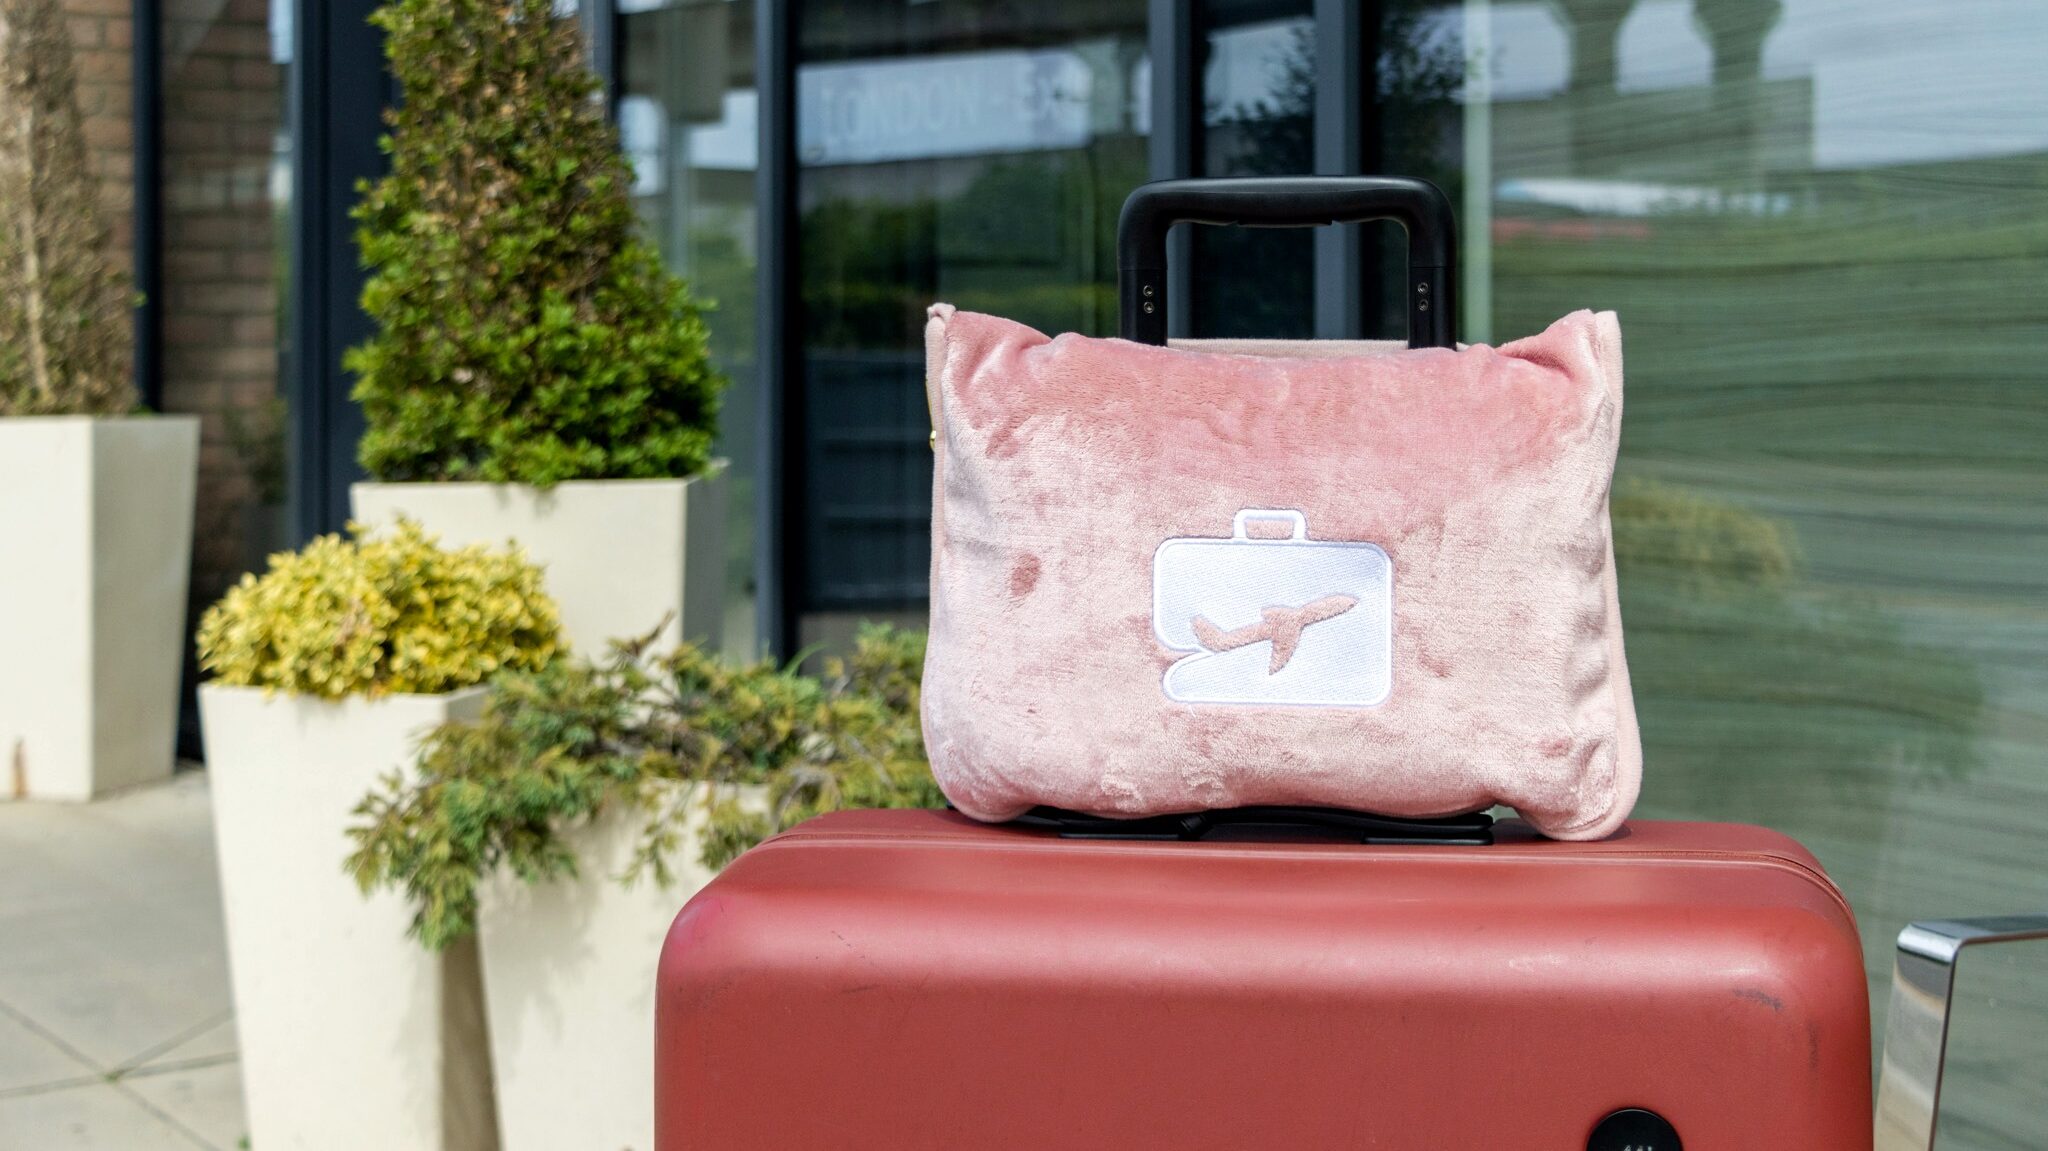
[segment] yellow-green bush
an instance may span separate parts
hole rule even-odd
[[[200,664],[221,683],[332,698],[358,694],[438,693],[479,684],[501,670],[536,671],[549,663],[561,642],[556,607],[542,588],[542,572],[517,551],[472,547],[444,549],[416,523],[402,522],[395,531],[374,534],[351,524],[351,538],[327,534],[297,552],[274,555],[264,576],[248,575],[202,618],[198,636]]]

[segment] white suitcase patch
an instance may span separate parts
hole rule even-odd
[[[1392,564],[1385,551],[1373,543],[1309,540],[1303,513],[1291,510],[1245,509],[1235,516],[1232,539],[1177,537],[1161,543],[1153,559],[1153,627],[1158,640],[1171,650],[1192,652],[1166,671],[1161,688],[1170,699],[1186,703],[1367,707],[1382,704],[1391,692]],[[1263,520],[1286,520],[1293,529],[1287,538],[1255,538],[1247,534],[1248,523]]]

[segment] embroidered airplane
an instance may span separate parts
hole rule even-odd
[[[1261,621],[1225,632],[1201,615],[1192,619],[1192,629],[1205,648],[1218,653],[1229,651],[1270,640],[1272,648],[1268,674],[1277,674],[1289,663],[1299,644],[1303,631],[1310,625],[1338,617],[1351,610],[1359,603],[1358,597],[1346,593],[1322,597],[1299,607],[1268,607],[1261,612]]]

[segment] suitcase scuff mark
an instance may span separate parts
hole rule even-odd
[[[1782,1000],[1761,989],[1746,987],[1737,987],[1733,992],[1737,997],[1757,1003],[1766,1007],[1776,1013],[1782,1014],[1784,1007]]]

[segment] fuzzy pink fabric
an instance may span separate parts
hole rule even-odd
[[[1219,342],[1162,348],[1109,339],[1046,335],[1010,321],[934,305],[927,329],[928,387],[937,434],[930,634],[923,699],[927,751],[946,796],[971,817],[1004,821],[1039,803],[1117,817],[1256,804],[1319,804],[1416,817],[1462,813],[1504,802],[1553,838],[1597,839],[1620,827],[1638,796],[1641,750],[1623,650],[1607,506],[1623,401],[1619,329],[1613,314],[1573,313],[1539,335],[1504,345],[1408,351],[1395,345]],[[1308,539],[1378,545],[1392,568],[1391,690],[1369,707],[1179,703],[1162,688],[1168,669],[1190,652],[1169,648],[1154,627],[1154,555],[1167,540],[1230,540],[1234,516],[1248,508],[1299,511]],[[1195,624],[1215,652],[1240,645],[1262,675],[1324,643],[1355,597],[1295,598],[1245,615]]]

